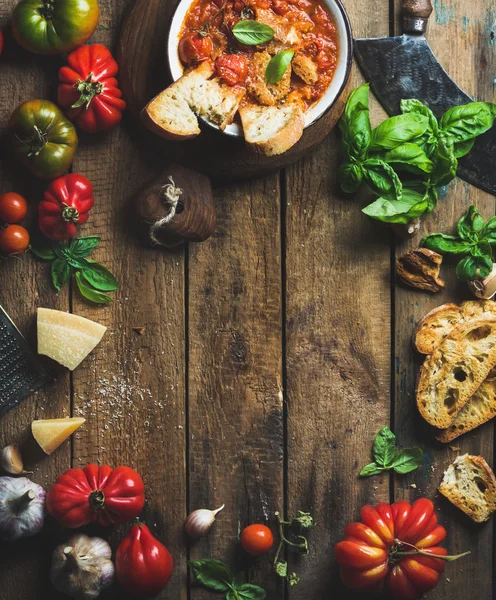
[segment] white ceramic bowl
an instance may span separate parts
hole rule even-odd
[[[313,105],[305,114],[305,128],[309,127],[324,115],[332,106],[341,93],[349,78],[352,60],[352,43],[353,37],[350,23],[346,12],[340,0],[321,0],[328,10],[336,26],[339,53],[337,67],[332,82],[320,100]],[[178,55],[178,46],[183,22],[193,0],[179,0],[171,20],[167,44],[167,54],[169,71],[173,81],[178,80],[183,74],[183,66]],[[243,132],[240,125],[234,123],[226,127],[222,133],[236,137],[243,137]],[[203,119],[208,125],[219,130],[217,126],[207,120]]]

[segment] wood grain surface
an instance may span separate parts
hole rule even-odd
[[[434,498],[443,471],[459,452],[437,443],[416,414],[414,391],[419,362],[409,343],[415,323],[430,307],[467,296],[465,286],[455,285],[454,264],[442,266],[448,290],[434,296],[395,285],[394,259],[420,240],[404,242],[359,212],[366,198],[346,198],[337,190],[336,173],[340,161],[338,135],[333,133],[295,165],[249,182],[215,184],[217,228],[208,241],[166,253],[140,245],[130,207],[136,193],[163,171],[167,153],[146,135],[129,112],[122,125],[108,135],[83,136],[73,169],[93,180],[97,204],[81,233],[98,235],[103,239],[94,257],[114,272],[121,285],[108,308],[89,307],[71,285],[56,295],[51,286],[47,265],[30,256],[0,261],[0,302],[31,342],[35,343],[35,312],[37,305],[67,310],[105,324],[109,329],[101,344],[72,375],[50,363],[56,381],[8,413],[0,422],[0,447],[22,436],[33,418],[80,415],[88,420],[78,433],[51,456],[33,465],[33,479],[47,488],[64,469],[93,462],[131,465],[143,475],[146,487],[145,521],[175,556],[176,571],[161,600],[206,600],[216,596],[190,585],[187,558],[218,557],[266,589],[268,600],[354,600],[360,598],[341,588],[332,550],[348,522],[357,518],[361,504],[427,495]],[[493,77],[496,67],[493,26],[496,15],[486,0],[458,0],[453,3],[436,2],[428,33],[434,52],[458,83],[478,99],[494,100]],[[18,48],[7,29],[5,49],[0,61],[0,191],[19,190],[29,199],[31,223],[44,187],[11,160],[4,131],[11,112],[21,100],[56,97],[56,74],[63,58],[39,58]],[[473,552],[462,562],[449,565],[438,588],[427,596],[435,600],[492,600],[494,596],[493,568],[493,522],[478,527],[441,499],[435,499],[441,520],[447,526],[449,550]],[[12,544],[0,543],[0,600],[61,600],[49,583],[50,553],[69,533],[48,519],[42,536]],[[288,555],[290,569],[301,577],[300,585],[290,589],[275,580],[268,557],[247,560],[237,544],[241,528],[254,521],[275,526],[274,511],[292,515],[298,510],[311,511],[315,519],[308,556]],[[370,461],[371,442],[379,429],[388,423],[395,430],[400,446],[419,445],[425,449],[425,462],[418,471],[403,477],[358,478],[359,469]],[[495,198],[459,181],[449,186],[422,232],[450,229],[470,202],[477,205],[487,218],[495,213]],[[345,2],[356,37],[389,35],[399,14],[399,0],[393,14],[388,0],[365,3]],[[143,19],[150,18],[144,6],[129,0],[100,0],[102,20],[93,40],[116,49],[124,11],[141,6]],[[215,508],[226,503],[209,537],[192,546],[184,537],[182,524],[190,509]],[[493,465],[495,426],[491,423],[453,442],[450,446],[483,455]],[[89,530],[110,540],[114,549],[129,527]],[[16,0],[0,0],[0,27],[6,27]],[[102,599],[127,600],[116,585],[102,595]],[[149,89],[161,89],[160,71],[147,74]],[[374,101],[372,119],[376,124],[385,115]],[[353,71],[353,86],[363,81],[358,70]],[[157,36],[154,52],[164,43]]]

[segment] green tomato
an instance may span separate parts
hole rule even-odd
[[[18,43],[27,50],[39,54],[50,55],[68,52],[85,43],[91,36],[95,30],[99,19],[99,8],[97,0],[21,0],[14,10],[12,17],[12,26],[13,34]]]
[[[32,100],[23,103],[15,110],[10,119],[9,126],[14,154],[38,177],[51,180],[63,175],[71,166],[78,143],[78,137],[74,126],[56,105],[46,100]]]

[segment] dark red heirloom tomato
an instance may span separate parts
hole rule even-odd
[[[173,573],[174,567],[173,558],[169,552],[151,533],[146,525],[141,522],[132,527],[128,535],[119,545],[116,554],[116,574],[118,582],[124,590],[139,597],[150,598],[157,596],[162,589],[167,585]]]
[[[258,524],[253,524],[244,529],[241,535],[241,544],[243,549],[250,555],[257,556],[267,553],[272,548],[274,540],[272,532],[267,526]]]
[[[18,223],[24,219],[27,213],[27,202],[21,195],[14,192],[9,192],[4,194],[0,195],[0,220],[2,220],[9,224]]]
[[[218,77],[231,86],[243,84],[246,80],[248,71],[246,59],[240,55],[231,55],[225,54],[218,57],[215,62],[215,69]]]
[[[85,223],[89,217],[89,212],[94,205],[93,186],[87,178],[78,174],[70,174],[58,178],[49,185],[38,208],[38,225],[41,232],[51,240],[59,240],[68,239],[75,236],[77,226]]]
[[[437,545],[446,538],[446,530],[438,524],[433,504],[429,499],[423,498],[418,500],[412,505],[405,501],[400,501],[391,505],[383,503],[375,507],[368,505],[363,507],[361,511],[362,522],[350,523],[345,530],[345,538],[335,546],[335,553],[344,584],[351,589],[362,589],[378,593],[387,591],[397,600],[418,600],[423,594],[436,586],[445,567],[445,561],[461,557],[448,557],[446,549]]]
[[[47,494],[46,503],[47,510],[59,523],[70,528],[77,528],[93,522],[103,525],[121,524],[139,516],[143,508],[145,500],[144,493],[144,484],[139,474],[127,466],[120,466],[114,469],[107,465],[100,467],[92,463],[83,469],[70,469],[60,476]]]
[[[181,39],[178,48],[179,56],[184,65],[189,65],[199,63],[211,57],[213,50],[213,44],[211,39],[206,33],[200,32],[186,32]]]
[[[118,70],[118,66],[109,50],[102,44],[82,45],[67,56],[68,66],[63,66],[59,71],[58,103],[64,110],[67,116],[71,120],[84,131],[91,133],[105,131],[114,127],[122,120],[122,114],[126,107],[116,77]]]

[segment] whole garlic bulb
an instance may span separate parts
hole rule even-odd
[[[99,596],[100,592],[112,584],[115,574],[115,567],[111,560],[112,551],[108,543],[99,537],[90,538],[84,534],[75,534],[64,544],[59,545],[54,551],[52,556],[51,579],[52,583],[56,589],[78,600],[94,600]]]
[[[188,535],[193,538],[200,538],[208,533],[215,520],[216,514],[224,509],[225,505],[223,505],[214,511],[206,509],[199,509],[192,512],[187,518],[185,522],[185,530]]]
[[[23,537],[28,537],[37,534],[42,528],[45,516],[45,501],[46,493],[42,487],[26,478],[0,477],[0,539],[9,541],[13,541]]]

